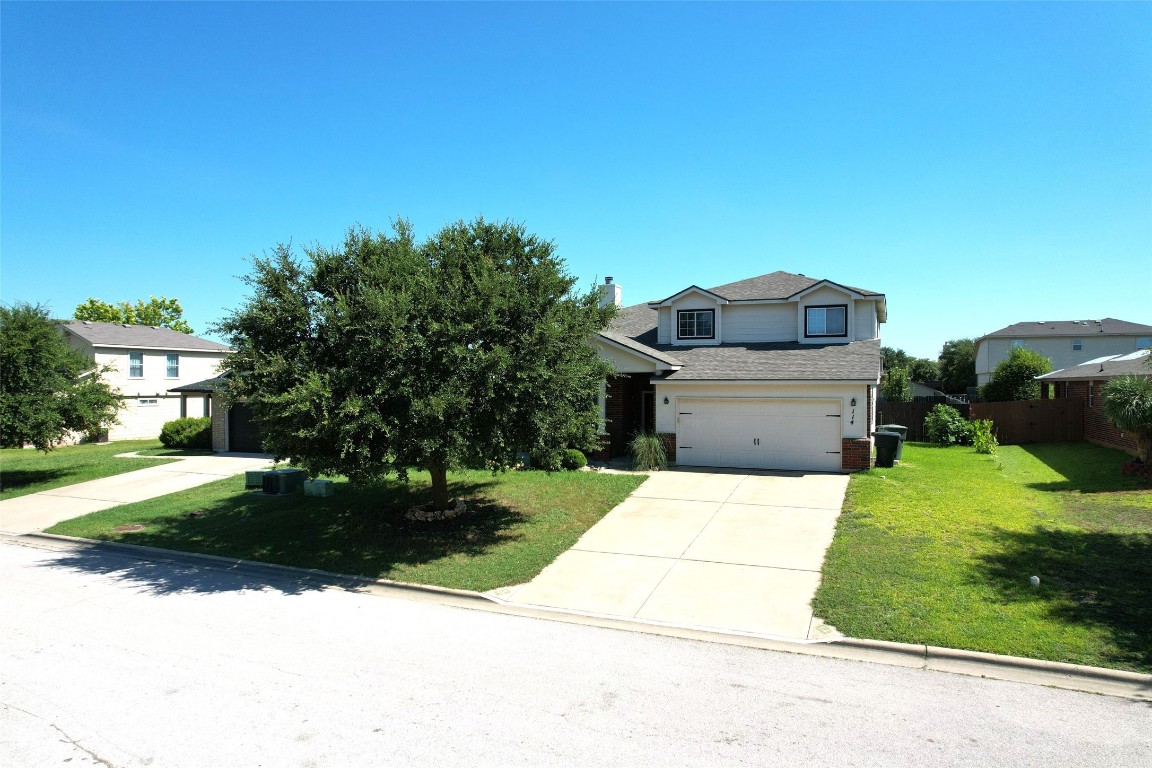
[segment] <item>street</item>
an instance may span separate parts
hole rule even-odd
[[[0,762],[7,766],[372,766],[376,765],[677,766],[769,765],[910,766],[1146,766],[1152,764],[1152,706],[1129,700],[951,674],[767,651],[485,612],[195,567],[151,562],[99,549],[69,551],[0,542],[0,607],[2,662]]]

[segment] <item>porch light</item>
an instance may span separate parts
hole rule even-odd
[[[663,404],[668,405],[669,403],[669,399],[666,395],[663,399]]]
[[[855,407],[856,405],[856,398],[853,397],[851,400],[851,404],[850,402],[851,407]]]

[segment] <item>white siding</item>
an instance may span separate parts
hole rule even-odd
[[[113,426],[109,431],[109,440],[152,439],[158,438],[164,423],[180,417],[180,397],[177,395],[142,398],[132,397],[123,399],[124,407],[119,414],[120,425]],[[156,400],[156,405],[141,405],[140,400]],[[189,415],[199,416],[198,412]]]
[[[690,344],[695,346],[719,344],[722,337],[723,327],[722,310],[726,308],[720,305],[713,299],[703,294],[693,291],[672,302],[670,309],[670,338],[672,344]],[[676,338],[677,330],[677,312],[683,310],[714,310],[714,339],[692,339],[680,340]]]
[[[831,344],[838,343],[847,343],[854,338],[855,328],[855,315],[852,298],[845,292],[829,286],[825,286],[802,297],[796,307],[798,339],[801,343]],[[805,311],[807,306],[834,305],[843,304],[847,305],[846,317],[847,335],[842,337],[805,337]]]
[[[860,340],[878,338],[879,334],[876,312],[876,302],[869,300],[856,300],[855,305],[855,339]]]
[[[724,321],[722,338],[725,343],[775,342],[788,342],[797,340],[796,312],[793,304],[730,304],[723,306]]]
[[[656,371],[656,364],[648,359],[594,339],[593,343],[600,357],[611,364],[617,373],[644,373]]]
[[[658,343],[665,344],[671,343],[671,309],[667,307],[661,307],[658,311],[658,322],[657,337]]]

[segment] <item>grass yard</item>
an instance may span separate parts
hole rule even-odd
[[[922,444],[906,443],[901,465],[854,475],[814,605],[814,612],[850,636],[933,645],[1148,672],[1152,672],[1152,486],[1119,472],[1127,455],[1085,442],[1001,447],[998,456],[982,456],[969,447],[939,448]],[[1030,576],[1040,576],[1040,588],[1030,587]]]
[[[6,499],[172,462],[172,459],[158,458],[141,459],[129,458],[116,458],[115,454],[163,448],[157,439],[96,444],[61,446],[46,454],[32,449],[0,449],[0,499]]]
[[[486,472],[450,473],[450,492],[474,502],[476,510],[460,517],[436,522],[409,521],[402,516],[409,507],[431,500],[428,474],[413,471],[409,485],[393,479],[362,488],[337,480],[334,497],[269,496],[244,490],[244,477],[231,478],[165,497],[102,511],[56,525],[49,533],[108,540],[410,582],[481,591],[529,581],[642,482],[646,476],[575,472],[547,473],[524,470],[495,476]],[[129,526],[144,526],[135,532],[116,530]]]

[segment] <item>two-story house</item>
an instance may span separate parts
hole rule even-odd
[[[119,415],[120,424],[113,426],[108,435],[109,440],[157,438],[164,423],[182,416],[210,416],[211,400],[206,393],[173,393],[173,388],[210,378],[217,373],[220,363],[231,351],[226,345],[161,327],[85,321],[69,321],[60,325],[70,345],[82,352],[98,366],[111,368],[104,380],[119,392],[123,405]]]
[[[1052,321],[1020,322],[985,335],[975,342],[975,365],[978,385],[987,384],[998,365],[1008,358],[1011,348],[1022,345],[1051,359],[1054,370],[1075,366],[1086,360],[1125,354],[1141,349],[1152,347],[1152,326],[1109,318],[1098,320]]]
[[[708,289],[692,285],[662,300],[622,308],[612,325],[592,340],[602,357],[611,363],[618,374],[608,380],[601,402],[605,425],[605,455],[625,454],[630,437],[641,430],[660,434],[670,458],[680,465],[828,471],[853,471],[869,467],[881,365],[879,325],[887,320],[884,294],[781,271]],[[603,299],[620,306],[620,288],[609,277],[601,288]]]

